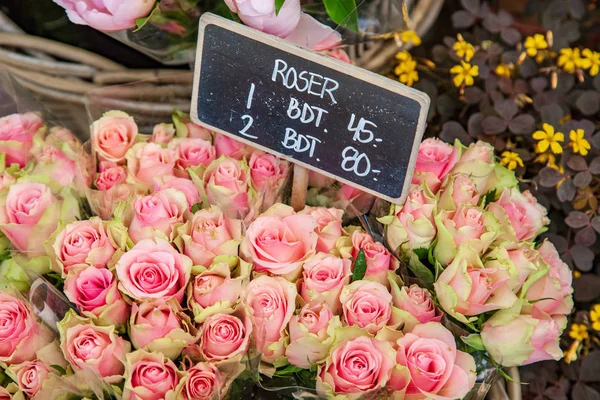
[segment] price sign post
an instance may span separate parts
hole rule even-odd
[[[191,115],[195,122],[261,149],[395,203],[403,202],[408,193],[418,149],[424,129],[430,101],[426,94],[379,75],[314,52],[217,16],[206,13],[201,19],[200,24]],[[306,173],[300,173],[301,180],[306,180]]]

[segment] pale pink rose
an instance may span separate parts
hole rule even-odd
[[[26,113],[24,114],[13,114],[0,118],[0,153],[5,153],[5,165],[18,164],[21,168],[25,166],[31,148],[33,144],[33,138],[35,134],[42,126],[42,121],[39,116],[34,113]]]
[[[442,189],[438,204],[438,208],[441,210],[447,210],[452,211],[462,204],[470,204],[477,205],[480,199],[480,195],[472,179],[466,175],[458,175],[449,179]]]
[[[160,237],[166,240],[172,240],[174,235],[174,225],[183,222],[183,214],[189,207],[184,193],[175,189],[165,189],[151,195],[138,197],[133,202],[133,218],[128,230],[129,235],[134,243],[155,237]]]
[[[440,399],[453,399],[462,398],[473,388],[476,378],[476,369],[475,362],[472,356],[456,349],[456,342],[451,332],[438,322],[430,322],[415,327],[412,332],[408,333],[397,341],[398,349],[396,361],[398,365],[408,368],[411,380],[406,390],[407,399],[412,396],[421,396]]]
[[[321,188],[325,188],[330,187],[334,184],[335,180],[326,176],[315,171],[309,170],[308,187]]]
[[[176,365],[170,360],[160,353],[149,353],[142,350],[127,354],[126,379],[123,391],[123,399],[132,400],[158,400],[166,398],[174,392],[182,374],[178,372]]]
[[[128,332],[133,346],[137,349],[143,349],[155,353],[159,352],[172,359],[178,358],[184,348],[197,342],[196,331],[178,303],[172,301],[166,302],[160,301],[146,301],[139,304],[133,303]]]
[[[195,302],[203,308],[207,308],[214,305],[218,302],[227,302],[230,304],[235,304],[239,298],[241,291],[241,281],[232,280],[231,277],[223,277],[216,274],[204,273],[194,278],[193,283],[192,295]]]
[[[52,334],[42,325],[35,319],[34,315],[23,301],[12,296],[6,292],[0,292],[0,314],[2,317],[2,322],[0,325],[0,361],[6,364],[16,364],[35,359],[37,351],[52,341]]]
[[[161,239],[146,239],[137,243],[132,249],[121,256],[115,267],[119,281],[119,289],[129,296],[137,300],[156,299],[169,299],[174,297],[181,302],[186,287],[190,277],[192,262],[187,256],[180,254],[167,242]]]
[[[60,201],[54,197],[50,188],[42,183],[26,182],[12,184],[7,191],[0,198],[0,229],[18,250],[32,256],[45,254],[44,243],[56,229],[60,216]]]
[[[52,0],[57,4],[65,9],[68,17],[71,22],[81,25],[87,25],[97,30],[108,32],[130,29],[136,27],[136,19],[148,16],[154,7],[154,2],[146,0],[138,0],[114,3],[109,0]]]
[[[368,331],[369,333],[374,334],[386,325],[390,319],[392,312],[392,297],[386,287],[376,282],[362,280],[356,281],[345,287],[343,289],[340,295],[340,300],[343,310],[343,322],[349,326],[355,325]]]
[[[195,265],[209,266],[217,255],[227,255],[236,256],[238,252],[239,242],[242,236],[242,225],[241,220],[233,219],[228,218],[218,207],[213,206],[209,209],[205,209],[197,211],[189,222],[180,228],[179,232],[185,244],[184,250],[184,254],[191,258]]]
[[[65,275],[74,268],[81,267],[92,266],[98,268],[105,267],[112,257],[116,250],[109,238],[106,231],[106,224],[99,217],[93,217],[88,220],[78,221],[73,222],[65,226],[56,237],[53,243],[52,247],[56,261],[59,265],[61,272]]]
[[[216,151],[211,142],[203,139],[177,139],[170,144],[170,147],[175,149],[177,153],[177,160],[175,166],[175,174],[179,177],[188,177],[187,168],[192,167],[203,166],[208,167],[216,158]]]
[[[73,151],[82,149],[82,145],[75,135],[72,131],[64,127],[60,126],[50,128],[50,134],[46,138],[46,142],[51,142],[56,145],[60,146],[63,144],[67,144],[69,149],[73,150]]]
[[[349,64],[353,64],[352,63],[349,56],[343,49],[339,48],[330,51],[326,54],[329,56],[336,59]]]
[[[69,301],[76,305],[79,311],[84,315],[96,321],[98,325],[123,325],[129,317],[130,310],[129,306],[122,296],[117,287],[117,282],[112,272],[105,268],[80,268],[69,273],[64,284],[64,291]]]
[[[352,235],[352,243],[353,245],[352,256],[355,260],[360,250],[363,250],[367,267],[365,275],[367,277],[372,277],[378,281],[383,282],[387,281],[387,276],[389,271],[395,271],[398,267],[398,261],[385,247],[382,243],[376,242],[373,239],[370,235],[360,230],[355,230]]]
[[[125,355],[131,351],[131,345],[117,334],[114,326],[101,327],[90,324],[71,324],[63,320],[59,326],[61,333],[61,349],[66,359],[75,370],[91,370],[110,383],[118,383],[122,381],[125,368]]]
[[[366,336],[358,336],[337,345],[324,365],[320,366],[317,378],[316,387],[319,394],[330,398],[334,395],[344,398],[356,399],[385,387],[390,380],[395,363],[395,351],[390,343]]]
[[[339,313],[341,306],[339,296],[344,286],[350,284],[351,270],[351,261],[348,259],[342,259],[330,254],[324,253],[317,253],[306,262],[303,266],[303,278],[301,284],[301,295],[306,302],[319,298],[323,298],[327,303],[329,307],[335,314]]]
[[[0,400],[12,400],[13,397],[11,393],[4,387],[0,387]]]
[[[126,183],[118,183],[104,191],[100,190],[93,190],[86,191],[86,196],[93,213],[99,216],[104,220],[109,220],[113,218],[113,212],[121,202],[129,201],[132,197],[147,193],[146,188],[138,185]]]
[[[156,178],[172,175],[174,174],[174,168],[177,157],[175,150],[163,148],[158,144],[154,143],[137,143],[126,153],[128,173],[135,183],[139,182],[147,186],[153,186]]]
[[[220,207],[224,213],[231,217],[245,214],[248,209],[249,201],[248,193],[250,177],[247,167],[239,161],[225,157],[221,157],[210,164],[204,173],[203,179],[206,186],[206,192],[209,203]]]
[[[562,316],[570,314],[573,306],[572,293],[573,293],[572,282],[572,274],[570,269],[567,264],[562,261],[556,249],[552,243],[547,240],[538,249],[540,255],[544,262],[548,264],[549,270],[545,275],[533,283],[529,288],[526,294],[526,299],[532,302],[533,316],[538,317],[538,313],[543,313],[552,316]]]
[[[157,124],[153,129],[153,133],[151,137],[150,142],[161,144],[168,144],[173,138],[175,134],[175,127],[171,124],[167,124],[161,123],[163,124]]]
[[[498,178],[495,172],[497,165],[493,146],[486,142],[478,141],[469,146],[463,153],[451,172],[451,175],[462,175],[469,176],[473,181],[479,193],[483,195],[489,192],[498,182]]]
[[[300,0],[290,0],[285,2],[276,16],[275,3],[268,0],[226,0],[225,2],[232,12],[236,13],[245,24],[263,32],[275,35],[281,37],[285,37],[291,33],[299,23],[301,13]]]
[[[184,382],[182,393],[183,400],[209,400],[222,398],[221,393],[221,388],[224,384],[225,377],[223,377],[219,370],[214,364],[208,363],[197,363],[187,371],[187,375],[183,378]]]
[[[316,51],[330,50],[339,46],[342,39],[341,34],[330,27],[318,21],[307,13],[302,12],[298,23],[291,33],[284,38],[288,41],[310,49]]]
[[[5,171],[1,173],[0,174],[0,191],[5,189],[7,188],[11,185],[16,182],[16,180],[12,175]]]
[[[35,360],[33,361],[27,361],[18,365],[15,365],[10,369],[16,372],[16,382],[19,388],[19,390],[26,394],[29,398],[34,398],[42,387],[42,385],[50,373],[49,367],[39,360]]]
[[[419,184],[426,182],[430,190],[434,193],[438,191],[445,178],[457,162],[459,158],[459,152],[457,147],[448,144],[436,138],[428,138],[423,141],[419,148],[412,184]]]
[[[184,124],[187,129],[187,137],[195,139],[202,139],[207,141],[211,141],[213,136],[211,132],[207,129],[190,121],[191,122],[185,122]]]
[[[409,287],[403,286],[398,293],[393,293],[393,305],[402,310],[406,311],[416,318],[420,323],[435,322],[440,322],[443,314],[435,305],[431,296],[428,290],[421,288],[418,285],[414,284]]]
[[[442,308],[451,315],[463,322],[467,322],[466,316],[471,316],[494,310],[505,309],[513,306],[517,299],[509,284],[510,277],[506,270],[508,267],[497,266],[496,268],[486,268],[481,261],[479,254],[475,249],[469,246],[461,246],[453,261],[443,271],[434,284],[436,295]]]
[[[241,246],[241,251],[248,261],[254,263],[255,270],[259,272],[267,272],[277,275],[284,275],[291,274],[293,278],[299,274],[303,263],[314,254],[318,237],[315,231],[317,224],[314,218],[310,215],[296,214],[290,206],[276,205],[260,216],[249,226]]]
[[[252,324],[245,314],[238,312],[238,315],[232,314],[216,314],[211,316],[206,319],[202,326],[200,349],[204,357],[209,361],[221,361],[228,360],[238,355],[245,355],[248,349],[249,339],[252,332]]]
[[[214,144],[216,151],[217,157],[225,156],[239,160],[250,154],[253,151],[243,143],[224,135],[220,134],[215,134]]]
[[[37,164],[31,173],[44,175],[56,182],[61,186],[65,187],[71,185],[74,181],[77,171],[75,162],[68,157],[65,153],[54,146],[46,144],[42,144],[41,146],[33,146],[32,153]]]
[[[309,368],[313,364],[323,361],[326,357],[333,341],[333,335],[329,335],[334,331],[329,329],[334,314],[323,299],[318,299],[308,303],[299,311],[298,315],[292,316],[289,326],[290,343],[286,350],[286,357],[291,364],[302,368]]]
[[[458,234],[453,236],[456,244],[458,247],[460,244],[471,240],[480,238],[485,228],[485,217],[482,210],[473,205],[466,206],[460,206],[450,219],[444,219],[443,222],[446,228]]]
[[[505,236],[513,240],[519,241],[527,241],[532,240],[539,234],[545,230],[545,226],[549,224],[546,208],[539,204],[534,196],[528,191],[521,193],[518,188],[505,188],[497,202],[488,204],[488,210],[495,214],[505,230]]]
[[[248,309],[253,326],[253,334],[257,351],[261,352],[263,361],[271,363],[284,354],[285,348],[285,330],[295,310],[295,302],[297,294],[296,285],[281,277],[271,277],[262,275],[250,282],[243,290],[242,300]]]
[[[98,120],[93,123],[92,128],[92,150],[97,153],[101,161],[109,161],[119,163],[124,160],[127,152],[134,144],[138,133],[138,128],[133,118],[125,113],[118,111],[111,111],[106,113]]]
[[[315,207],[308,206],[299,212],[299,214],[309,214],[316,220],[317,224],[316,232],[318,237],[316,251],[326,253],[335,248],[336,241],[343,235],[342,224],[343,210],[335,208]]]
[[[343,184],[340,190],[340,198],[348,202],[352,205],[352,212],[360,214],[367,214],[372,207],[375,200],[374,196],[368,193],[362,191],[349,185]]]
[[[122,166],[111,166],[100,171],[96,176],[95,185],[98,190],[102,191],[106,191],[112,188],[117,185],[126,183],[127,173],[126,169]]]
[[[283,173],[280,160],[275,156],[258,152],[253,152],[249,161],[250,173],[253,185],[258,191],[275,186],[278,180],[283,177]]]
[[[200,195],[197,188],[192,181],[188,179],[175,177],[171,176],[166,176],[162,178],[162,182],[159,186],[156,182],[155,184],[154,191],[157,192],[162,191],[166,189],[175,189],[184,193],[189,207],[190,212],[194,205],[200,202]]]

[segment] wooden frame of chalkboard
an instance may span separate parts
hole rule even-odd
[[[270,153],[394,203],[403,204],[409,191],[420,143],[425,129],[430,100],[426,94],[385,77],[212,14],[206,12],[200,20],[191,111],[191,117],[194,122],[266,152]]]

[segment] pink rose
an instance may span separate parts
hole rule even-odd
[[[259,191],[266,189],[265,184],[269,188],[275,187],[278,180],[283,177],[284,170],[282,170],[281,161],[275,156],[258,152],[254,152],[250,157],[249,164],[252,182],[255,188]]]
[[[173,360],[178,358],[184,348],[196,342],[196,331],[190,321],[189,317],[183,313],[181,307],[177,302],[151,301],[146,301],[139,304],[133,303],[128,332],[133,346],[137,349],[143,349],[155,353],[161,353]]]
[[[455,340],[451,332],[438,322],[430,322],[415,327],[412,332],[408,333],[397,341],[398,349],[396,360],[397,364],[408,368],[410,375],[410,382],[406,390],[407,397],[418,395],[426,397],[451,399],[462,398],[473,388],[476,378],[476,368],[474,358],[467,353],[457,350]]]
[[[291,207],[279,204],[272,207],[254,221],[247,230],[241,246],[241,251],[248,261],[254,263],[255,270],[259,272],[267,272],[277,275],[289,275],[293,278],[297,278],[305,261],[314,254],[318,237],[315,231],[317,225],[315,219],[309,215],[296,214]]]
[[[342,259],[330,254],[324,253],[317,253],[306,262],[303,267],[303,278],[301,282],[301,295],[306,302],[319,298],[323,298],[327,303],[329,307],[335,314],[339,314],[341,304],[339,300],[339,296],[344,286],[350,284],[351,270],[351,261],[348,259]]]
[[[59,266],[61,273],[66,276],[68,272],[77,267],[81,267],[92,266],[97,268],[101,268],[106,266],[114,254],[116,250],[106,232],[107,224],[98,217],[93,217],[87,220],[73,222],[65,226],[56,237],[52,245],[54,259]]]
[[[343,210],[334,208],[316,207],[307,206],[303,210],[298,213],[301,214],[309,214],[316,220],[317,224],[316,232],[318,237],[316,251],[326,253],[335,248],[336,241],[343,235],[342,224]]]
[[[167,242],[161,239],[146,239],[137,243],[132,249],[121,256],[115,267],[119,281],[119,289],[129,296],[137,300],[156,299],[166,299],[175,298],[181,302],[185,289],[190,277],[192,262],[187,256],[180,254]]]
[[[374,242],[372,237],[368,234],[360,230],[356,230],[352,235],[352,242],[353,246],[352,255],[355,261],[360,250],[363,250],[365,257],[367,267],[365,275],[367,277],[372,277],[379,282],[387,282],[388,271],[395,271],[398,267],[398,260],[386,249],[384,245],[378,242]]]
[[[237,14],[244,24],[266,33],[272,34],[281,37],[285,37],[291,33],[299,23],[301,13],[300,0],[291,0],[285,2],[277,14],[275,11],[275,4],[268,0],[224,0],[231,11]]]
[[[213,206],[209,209],[198,210],[189,221],[179,229],[179,234],[184,242],[184,254],[191,258],[195,265],[209,266],[217,255],[227,255],[236,256],[238,253],[239,242],[242,236],[242,224],[241,220],[233,219],[229,219],[217,206]]]
[[[241,308],[232,314],[216,314],[211,316],[206,319],[202,326],[200,350],[205,359],[209,361],[217,361],[229,360],[239,355],[241,356],[245,355],[248,349],[249,339],[252,332],[252,324]]]
[[[149,186],[153,186],[156,178],[173,175],[173,171],[177,157],[176,153],[173,149],[162,148],[159,144],[153,143],[137,143],[126,154],[129,176],[133,178],[133,183],[140,183]]]
[[[112,188],[117,185],[124,184],[126,181],[127,176],[127,172],[125,168],[121,166],[110,166],[102,170],[96,176],[95,185],[98,190],[102,191],[106,191]]]
[[[7,193],[3,192],[0,198],[0,229],[18,250],[32,257],[38,255],[45,254],[44,243],[56,229],[59,221],[61,208],[60,201],[54,197],[50,188],[42,183],[24,182],[11,185]]]
[[[396,292],[392,292],[393,302],[394,306],[409,313],[417,319],[420,323],[435,322],[440,322],[443,314],[435,305],[431,296],[428,290],[421,288],[418,285],[414,284],[409,287],[403,286]]]
[[[178,372],[176,365],[170,360],[166,358],[160,353],[149,353],[142,350],[140,350],[127,354],[126,375],[126,379],[123,391],[123,399],[132,400],[156,400],[168,398],[176,388],[182,374]]]
[[[197,188],[191,180],[183,178],[179,178],[171,176],[166,176],[162,179],[162,183],[159,185],[155,184],[154,191],[157,192],[162,191],[166,189],[175,189],[185,194],[186,199],[190,210],[194,207],[193,206],[200,202],[200,195]]]
[[[345,287],[343,289],[340,295],[340,300],[343,310],[343,322],[350,326],[355,325],[368,331],[369,333],[374,334],[385,326],[391,318],[392,310],[392,297],[385,286],[376,282],[366,281],[356,281]]]
[[[12,395],[6,388],[2,387],[0,387],[0,400],[12,400],[13,396]]]
[[[458,175],[449,179],[442,189],[438,203],[438,209],[443,210],[454,211],[459,206],[463,204],[470,204],[477,205],[480,199],[480,195],[472,179],[466,175]]]
[[[173,138],[175,134],[175,128],[172,124],[168,124],[163,123],[155,125],[153,129],[153,133],[151,137],[150,142],[161,144],[168,144]]]
[[[489,203],[487,209],[497,217],[505,231],[504,237],[509,241],[528,241],[533,239],[545,230],[550,221],[546,216],[547,212],[546,208],[539,204],[534,196],[528,191],[521,193],[518,188],[505,188],[497,202]]]
[[[337,317],[332,324],[333,314],[323,299],[318,299],[307,303],[300,311],[297,315],[292,316],[289,325],[290,343],[286,350],[286,357],[291,364],[302,368],[310,368],[312,364],[318,363],[324,360],[328,354],[334,338],[333,332],[335,327],[341,326]]]
[[[509,285],[509,274],[507,266],[499,266],[495,268],[486,268],[482,263],[478,252],[470,246],[463,245],[459,248],[455,258],[444,270],[434,284],[436,294],[442,308],[451,315],[464,323],[469,322],[465,316],[471,316],[490,311],[508,308],[514,305],[517,300]]]
[[[15,373],[16,382],[19,388],[19,390],[26,394],[31,399],[35,397],[41,389],[44,382],[50,373],[49,369],[41,360],[36,360],[32,361],[27,361],[18,365],[13,365],[10,369],[10,371]]]
[[[77,170],[76,167],[75,162],[68,157],[65,153],[54,146],[47,144],[41,144],[43,145],[33,147],[32,152],[36,162],[36,165],[31,174],[40,174],[46,176],[63,187],[69,186],[74,182]]]
[[[215,134],[214,146],[216,150],[216,154],[218,158],[224,156],[239,160],[240,160],[251,153],[253,149],[251,149],[243,143],[229,137],[225,135],[219,134]]]
[[[122,381],[125,368],[125,355],[131,351],[131,344],[119,336],[114,326],[101,327],[90,324],[89,320],[79,317],[72,311],[58,324],[61,337],[61,349],[66,359],[75,370],[91,370],[110,383],[118,383]]]
[[[138,128],[133,118],[125,113],[120,111],[111,111],[106,113],[98,120],[93,123],[92,128],[92,150],[97,153],[101,161],[109,161],[119,163],[124,160],[127,152],[134,144],[138,133]]]
[[[330,27],[321,23],[311,16],[306,13],[302,12],[300,16],[299,22],[293,31],[285,37],[286,41],[291,42],[315,51],[329,50],[339,46],[342,40],[341,35]]]
[[[326,54],[329,56],[336,59],[349,64],[353,64],[348,54],[342,49],[338,48],[330,51]]]
[[[35,134],[42,126],[42,121],[39,116],[34,113],[26,113],[24,114],[13,114],[0,118],[0,153],[5,153],[5,165],[18,164],[21,169],[26,165],[29,152],[33,144],[33,138]]]
[[[16,182],[16,180],[12,175],[5,171],[1,173],[0,174],[0,191],[5,189],[7,188],[11,185]]]
[[[476,143],[472,143],[463,153],[451,172],[451,175],[462,175],[469,176],[473,181],[479,193],[484,194],[488,193],[498,182],[498,178],[495,172],[496,167],[500,165],[496,163],[493,146],[487,142],[477,141]]]
[[[296,286],[284,278],[278,277],[271,277],[263,275],[251,281],[243,290],[242,300],[248,309],[253,326],[254,338],[257,351],[261,352],[263,361],[271,363],[284,354],[285,348],[285,330],[295,310],[295,302],[297,294]]]
[[[175,174],[179,177],[188,177],[187,168],[201,166],[208,167],[216,158],[216,151],[211,142],[203,139],[177,139],[170,144],[169,148],[174,148],[177,153],[177,160],[175,166]]]
[[[114,3],[107,0],[52,0],[57,4],[65,9],[68,17],[72,23],[83,25],[88,25],[96,30],[108,32],[130,29],[136,27],[136,19],[146,17],[152,10],[155,2],[143,0],[137,0],[125,3]],[[110,113],[116,113],[114,110]]]
[[[338,397],[353,399],[357,399],[369,393],[384,388],[390,380],[395,363],[395,351],[390,343],[366,336],[358,336],[342,342],[334,346],[330,355],[325,364],[320,366],[317,376],[316,388],[319,395],[329,398]]]
[[[426,182],[429,188],[434,193],[436,194],[445,178],[457,162],[459,158],[459,151],[456,146],[449,145],[436,138],[427,138],[420,144],[412,183],[420,185],[421,183]]]
[[[116,183],[105,191],[92,189],[86,191],[87,200],[93,213],[99,216],[104,220],[109,220],[113,218],[113,212],[121,202],[127,202],[131,197],[147,193],[146,188],[134,184],[124,183]]]
[[[248,193],[250,176],[245,163],[225,157],[221,157],[210,164],[204,173],[203,177],[206,187],[206,192],[209,203],[219,206],[228,216],[233,217],[240,215],[245,215],[248,209],[249,202]]]
[[[0,292],[0,314],[2,323],[0,323],[0,361],[6,364],[16,364],[35,359],[37,351],[52,341],[52,334],[47,328],[39,323],[23,301],[12,296],[6,292]]]
[[[128,233],[134,243],[138,242],[145,239],[149,239],[156,237],[171,241],[173,239],[174,231],[173,229],[175,224],[183,222],[183,214],[189,207],[184,193],[175,189],[166,189],[153,194],[136,198],[133,202],[133,218],[129,227]]]
[[[213,364],[209,363],[197,363],[187,371],[187,375],[183,378],[182,399],[185,400],[208,400],[222,398],[221,393],[221,388],[224,384],[224,378],[217,367]]]
[[[362,191],[349,185],[342,184],[339,195],[342,200],[351,204],[350,208],[353,213],[364,214],[368,213],[372,207],[375,200],[374,196],[368,193]],[[348,207],[343,207],[346,208],[348,211]]]
[[[94,320],[99,325],[123,325],[129,317],[129,306],[122,297],[117,287],[117,282],[112,272],[105,268],[81,268],[70,272],[67,277],[64,283],[64,291],[69,301],[76,305],[79,311],[85,316]]]
[[[559,345],[561,331],[556,321],[550,318],[537,319],[529,315],[514,315],[510,309],[496,313],[484,323],[481,333],[482,342],[488,352],[497,363],[504,366],[520,366],[534,363],[545,360],[559,360],[564,355]]]
[[[212,132],[207,129],[190,121],[184,124],[187,130],[187,134],[185,137],[196,139],[202,139],[208,141],[212,141]]]

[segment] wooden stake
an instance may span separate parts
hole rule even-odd
[[[300,211],[305,207],[306,203],[307,192],[308,182],[308,170],[305,168],[297,164],[294,164],[293,180],[292,185],[291,204],[295,211]]]

